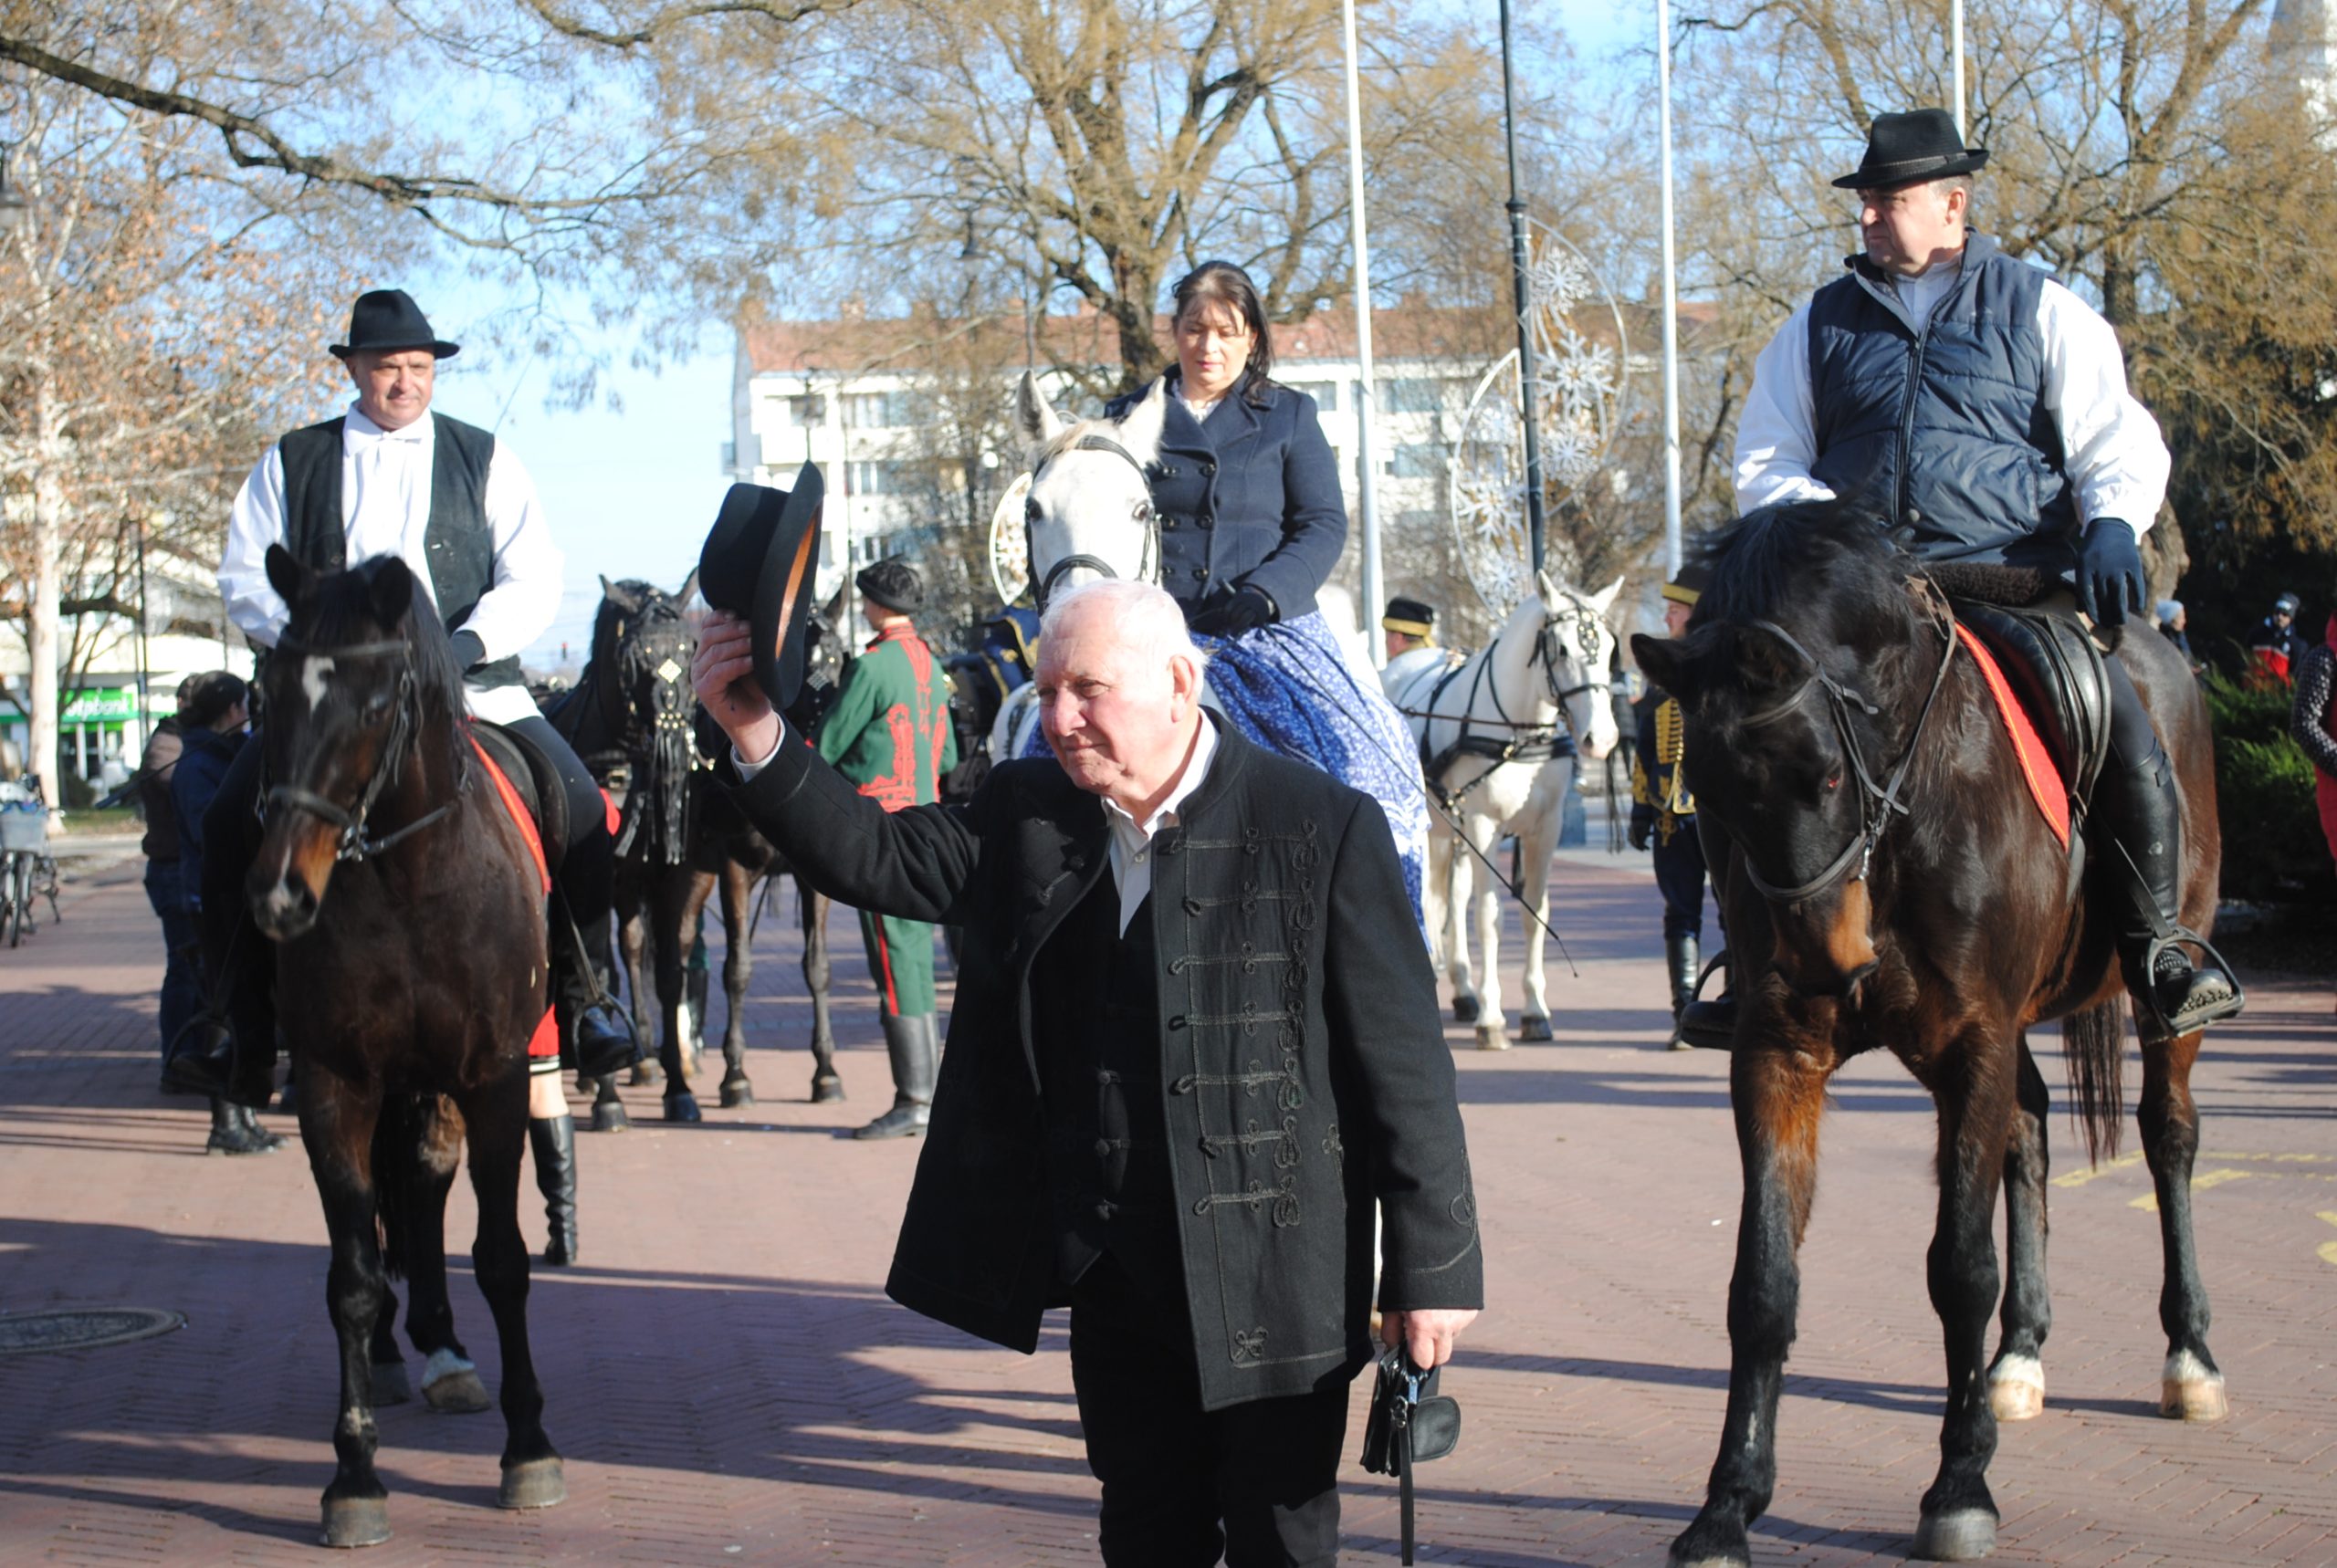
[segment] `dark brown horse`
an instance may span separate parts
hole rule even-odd
[[[525,1318],[529,1263],[516,1209],[528,1104],[528,1044],[549,1007],[543,882],[530,851],[471,747],[455,653],[424,591],[401,559],[380,557],[346,572],[313,577],[280,548],[269,550],[268,579],[290,607],[290,623],[264,671],[267,826],[247,886],[257,928],[278,945],[277,1011],[299,1073],[299,1120],[330,1236],[327,1296],[341,1357],[335,1475],[322,1496],[325,1543],[355,1547],[388,1538],[386,1493],[373,1466],[377,1443],[370,1347],[390,1308],[380,1239],[386,1224],[423,1292],[429,1273],[443,1308],[443,1204],[466,1136],[480,1219],[473,1267],[498,1328],[507,1436],[498,1502],[508,1509],[550,1506],[565,1497],[561,1458],[545,1434]]]
[[[1944,1329],[1948,1379],[1940,1468],[1922,1501],[1915,1555],[1963,1561],[1992,1551],[1998,1515],[1985,1478],[2001,1419],[2033,1416],[2043,1406],[2042,1347],[2050,1321],[2045,1270],[2048,1092],[2026,1042],[2030,1026],[2059,1018],[2079,1113],[2094,1158],[2115,1147],[2121,1113],[2122,982],[2109,919],[2091,901],[2083,834],[2066,851],[2030,799],[1974,660],[1956,643],[1946,603],[1920,567],[1864,519],[1830,507],[1759,512],[1729,527],[1710,549],[1713,580],[1683,640],[1633,639],[1643,671],[1685,705],[1689,776],[1704,815],[1728,840],[1721,877],[1740,1005],[1730,1074],[1745,1188],[1727,1312],[1733,1361],[1724,1432],[1703,1511],[1672,1547],[1673,1564],[1746,1564],[1749,1524],[1767,1508],[1776,1481],[1776,1423],[1783,1366],[1797,1329],[1797,1260],[1816,1184],[1818,1124],[1829,1078],[1851,1056],[1878,1048],[1892,1051],[1934,1097],[1938,1119],[1936,1228],[1928,1256],[1929,1294]],[[2205,1341],[2209,1314],[2193,1246],[2189,1191],[2198,1122],[2187,1079],[2200,1042],[2196,1034],[2146,1042],[2139,1123],[2157,1192],[2164,1254],[2163,1410],[2195,1420],[2223,1414],[2223,1382]],[[2185,807],[2184,924],[2210,932],[2220,859],[2207,716],[2190,675],[2164,639],[2135,634],[2118,646],[2176,768]],[[2000,1281],[1993,1223],[1997,1186],[2007,1193],[2008,1270]],[[2002,1283],[2002,1334],[1993,1366],[1984,1342]]]

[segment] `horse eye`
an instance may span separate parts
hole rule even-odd
[[[1134,504],[1132,514],[1135,519],[1140,522],[1148,520],[1151,515],[1153,509],[1148,499],[1140,499]]]
[[[1034,499],[1026,499],[1025,515],[1027,520],[1034,522],[1043,519],[1043,511],[1039,503]]]
[[[1837,773],[1830,776],[1825,780],[1824,787],[1828,791],[1832,791],[1839,788],[1842,777]]]

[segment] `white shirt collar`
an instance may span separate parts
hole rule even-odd
[[[364,413],[359,404],[352,402],[345,417],[345,442],[351,438],[360,445],[386,441],[420,444],[429,441],[432,431],[432,416],[427,413],[401,430],[393,432],[384,430]]]
[[[1198,735],[1180,775],[1158,807],[1140,824],[1130,812],[1106,796],[1101,800],[1115,836],[1139,845],[1149,841],[1179,811],[1183,802],[1204,782],[1220,741],[1213,724],[1205,714],[1200,716]]]

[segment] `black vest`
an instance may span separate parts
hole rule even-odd
[[[1958,278],[1924,323],[1913,320],[1891,287],[1861,258],[1852,258],[1852,272],[1817,291],[1807,320],[1817,455],[1811,473],[1839,496],[1911,531],[1910,549],[1921,559],[2003,562],[2058,571],[2073,564],[2076,506],[2057,424],[2044,402],[2044,350],[2036,314],[2049,275],[2004,255],[1987,235],[1970,236]]]
[[[1034,962],[1032,984],[1048,1145],[1047,1175],[1055,1228],[1058,1281],[1070,1286],[1106,1251],[1148,1289],[1182,1295],[1180,1245],[1166,1141],[1160,1047],[1158,961],[1149,898],[1136,911],[1125,937],[1117,934],[1119,894],[1108,869],[1050,937]]]
[[[485,430],[440,415],[430,415],[435,422],[431,497],[424,543],[435,601],[449,633],[463,626],[493,583],[494,543],[483,504],[496,438]],[[285,434],[279,443],[284,476],[287,548],[307,569],[320,573],[347,569],[341,488],[343,419],[338,418]],[[516,654],[475,667],[466,674],[467,685],[481,688],[517,685],[525,681]]]

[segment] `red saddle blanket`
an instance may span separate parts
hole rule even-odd
[[[477,757],[483,765],[498,799],[517,826],[535,864],[541,892],[549,894],[550,886],[547,861],[535,821],[519,793],[490,754],[478,742],[475,736],[467,736]],[[559,1034],[554,1009],[548,1008],[533,1032],[527,1048],[530,1061],[557,1058],[560,1048]]]
[[[1986,681],[2000,722],[2012,746],[2030,797],[2065,850],[2070,842],[2070,792],[2036,725],[2012,690],[1992,653],[1968,628],[1957,622],[1957,635]]]

